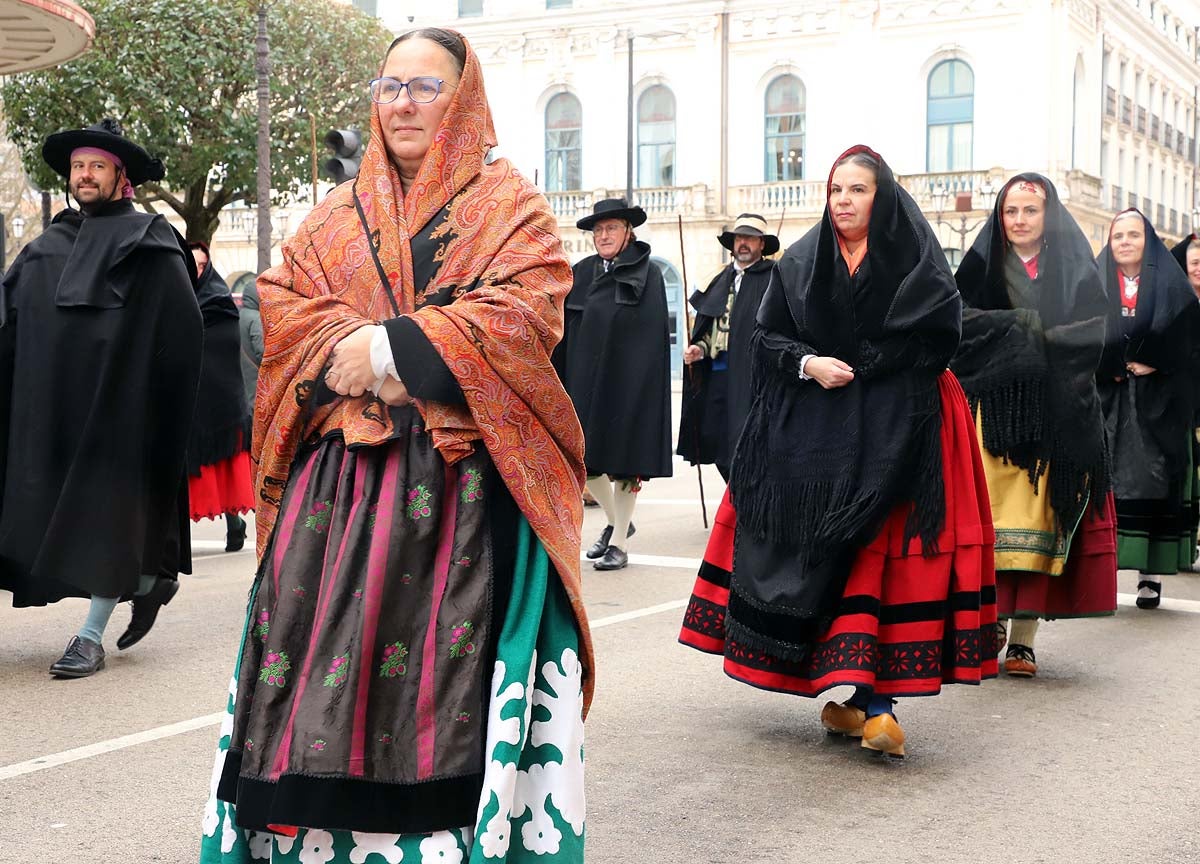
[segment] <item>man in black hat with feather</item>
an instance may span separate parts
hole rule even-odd
[[[635,532],[631,516],[643,480],[671,475],[670,434],[670,369],[668,312],[662,273],[650,258],[650,244],[637,239],[633,230],[645,222],[646,212],[622,199],[604,199],[594,204],[594,212],[576,223],[581,230],[592,231],[596,253],[573,265],[574,284],[565,302],[564,336],[554,355],[554,363],[572,400],[584,432],[587,488],[604,510],[608,523],[586,554],[597,570],[618,570],[628,565],[627,538]]]
[[[685,374],[677,453],[693,464],[715,464],[726,482],[736,444],[752,403],[750,338],[754,331],[757,312],[770,281],[775,275],[775,262],[768,257],[779,251],[780,241],[770,233],[765,219],[757,214],[745,213],[738,216],[733,228],[718,235],[718,242],[732,254],[732,261],[718,273],[706,287],[695,292],[689,301],[697,313],[683,360],[690,367]]]
[[[133,599],[133,619],[117,644],[124,649],[143,637],[178,588],[177,573],[191,571],[184,455],[197,392],[203,335],[190,254],[165,218],[133,209],[133,186],[163,178],[163,164],[123,136],[116,121],[105,120],[90,127],[51,134],[42,148],[43,159],[64,178],[80,210],[64,209],[45,232],[22,250],[0,287],[0,588],[11,591],[15,607],[47,605],[69,596],[91,598],[87,620],[49,671],[59,678],[87,677],[104,667],[103,632],[120,599]]]

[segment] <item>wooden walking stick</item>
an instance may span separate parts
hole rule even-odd
[[[683,280],[682,291],[682,303],[685,317],[686,337],[682,342],[681,351],[685,353],[689,344],[693,325],[688,298],[688,284],[682,220],[681,214],[677,214]],[[705,529],[709,529],[701,465],[698,461],[696,466],[700,495],[703,524]],[[694,451],[699,459],[699,427],[693,427],[693,439]],[[685,362],[684,365],[689,382],[694,386],[693,371],[693,366]]]

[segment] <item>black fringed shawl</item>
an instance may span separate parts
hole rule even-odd
[[[738,517],[728,623],[731,638],[789,660],[801,660],[833,619],[856,553],[878,533],[889,514],[905,500],[914,504],[907,526],[908,540],[920,536],[925,554],[932,554],[945,517],[940,440],[940,405],[936,381],[958,346],[961,303],[943,251],[917,206],[882,160],[868,231],[868,256],[853,276],[841,256],[828,205],[821,222],[788,249],[779,264],[779,279],[768,290],[759,312],[753,347],[755,400],[734,458],[730,487]],[[797,377],[801,358],[807,354],[838,357],[855,369],[854,381],[831,391]],[[840,157],[861,151],[878,156],[860,145]]]
[[[241,366],[241,347],[238,309],[224,280],[215,270],[210,261],[199,278],[197,296],[204,322],[204,349],[199,390],[188,450],[188,469],[191,476],[199,476],[201,467],[219,463],[249,448],[248,425],[249,408],[247,404]]]
[[[1109,244],[1104,247],[1096,258],[1107,297],[1108,322],[1105,346],[1096,380],[1103,402],[1105,393],[1123,385],[1128,376],[1127,362],[1145,363],[1157,372],[1135,378],[1138,422],[1143,440],[1154,442],[1162,451],[1170,477],[1181,477],[1186,469],[1188,441],[1186,432],[1192,422],[1193,366],[1193,343],[1198,305],[1185,273],[1140,210],[1146,236],[1135,315],[1128,319],[1121,315],[1121,281]],[[1114,472],[1137,472],[1137,466],[1115,465]],[[1116,451],[1115,441],[1109,444]]]
[[[1033,488],[1047,471],[1050,503],[1064,526],[1075,526],[1089,500],[1096,502],[1108,491],[1109,483],[1102,416],[1094,379],[1104,345],[1106,299],[1089,242],[1060,200],[1053,184],[1040,174],[1024,173],[1011,178],[999,195],[994,210],[956,271],[956,280],[964,302],[962,340],[951,366],[975,410],[981,411],[984,445],[991,454],[1026,470]],[[1038,277],[1031,281],[1005,237],[1001,212],[1009,189],[1020,180],[1037,184],[1046,191],[1043,241],[1038,260]]]

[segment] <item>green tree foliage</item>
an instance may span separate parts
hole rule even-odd
[[[255,202],[256,88],[254,54],[256,0],[82,0],[98,24],[94,48],[78,59],[55,69],[13,76],[1,88],[11,137],[20,148],[27,172],[42,189],[65,189],[65,184],[41,159],[41,144],[55,130],[85,127],[107,115],[120,120],[128,136],[165,162],[166,178],[162,184],[148,183],[139,188],[137,202],[150,207],[166,203],[184,218],[187,238],[208,241],[217,227],[220,209],[233,201]],[[366,84],[375,74],[392,35],[374,18],[330,0],[290,0],[274,5],[270,13],[272,181],[276,193],[286,199],[311,183],[312,143],[309,113],[314,117],[319,144],[327,128],[367,127],[370,103]]]

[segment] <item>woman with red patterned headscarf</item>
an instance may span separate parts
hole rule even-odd
[[[227,734],[206,816],[202,861],[280,860],[297,849],[322,861],[465,859],[525,860],[531,845],[555,849],[538,861],[582,862],[583,826],[582,716],[592,689],[592,658],[579,578],[583,438],[570,401],[551,365],[572,276],[546,199],[505,160],[488,160],[495,138],[477,57],[457,32],[423,28],[397,38],[372,83],[371,137],[358,177],[329,193],[286,246],[283,264],[263,274],[258,283],[265,338],[254,429],[259,567],[251,596]]]
[[[779,279],[764,296],[754,340],[756,398],[733,460],[730,494],[721,506],[685,618],[681,642],[723,656],[726,674],[753,686],[811,697],[837,685],[854,685],[855,693],[844,703],[828,702],[820,715],[828,732],[860,738],[863,749],[899,757],[905,754],[905,735],[893,711],[896,697],[936,695],[944,683],[977,683],[996,674],[993,538],[986,488],[967,401],[947,364],[959,342],[961,302],[942,250],[920,210],[877,153],[860,145],[842,155],[831,170],[824,218],[779,260]]]
[[[1091,246],[1046,177],[1026,173],[1012,178],[1001,191],[992,214],[958,268],[956,280],[964,300],[963,339],[951,365],[971,403],[977,422],[996,533],[997,603],[1002,622],[1013,620],[1003,667],[1008,675],[1029,678],[1038,672],[1033,643],[1040,620],[1112,615],[1116,608],[1116,552],[1115,521],[1099,398],[1094,380],[1104,344],[1106,302]],[[1003,622],[997,635],[1002,643],[1008,635]]]

